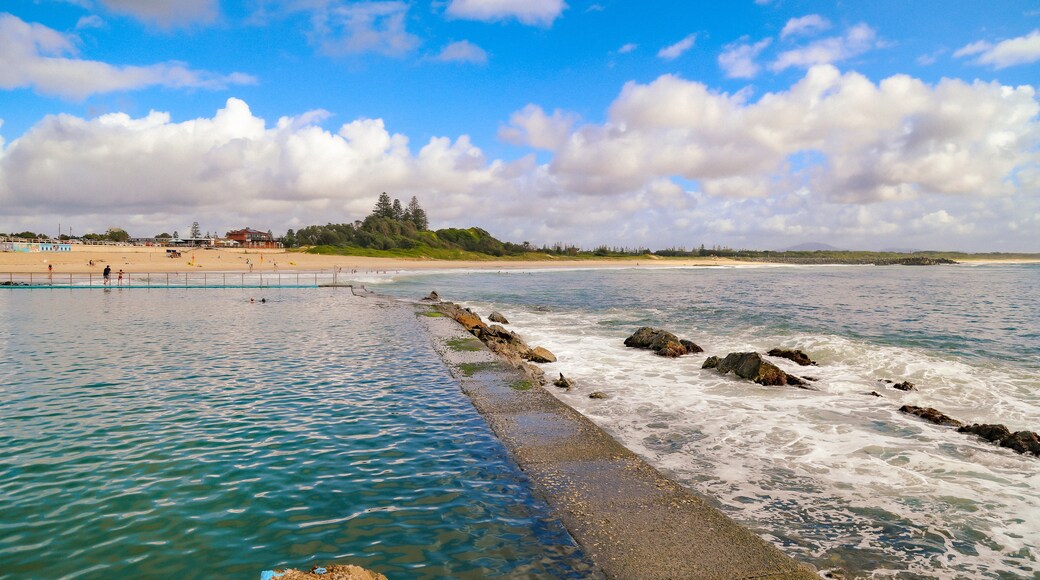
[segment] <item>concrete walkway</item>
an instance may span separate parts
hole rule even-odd
[[[726,579],[749,578],[819,579],[811,567],[799,563],[668,478],[614,440],[592,422],[500,360],[449,317],[420,316],[434,336],[434,344],[473,403],[530,478],[534,488],[552,506],[568,530],[609,579]],[[419,305],[420,314],[431,307]]]

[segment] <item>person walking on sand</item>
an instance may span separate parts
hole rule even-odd
[[[103,271],[104,285],[109,285],[110,281],[111,271],[110,265],[106,265],[106,266]]]

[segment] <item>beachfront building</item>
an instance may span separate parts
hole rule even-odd
[[[43,242],[39,243],[17,242],[0,242],[0,251],[5,252],[16,252],[20,253],[41,252],[71,252],[71,244],[63,242]]]
[[[274,237],[271,233],[252,229],[247,227],[241,230],[230,231],[226,233],[226,238],[236,242],[242,247],[255,248],[278,248],[282,247],[282,243],[274,241]]]

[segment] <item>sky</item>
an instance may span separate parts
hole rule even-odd
[[[248,227],[277,233],[317,224],[352,222],[367,216],[381,191],[405,202],[416,195],[434,228],[479,226],[510,242],[626,247],[779,249],[819,242],[845,249],[932,249],[1040,253],[1040,5],[1033,0],[970,1],[620,0],[4,0],[0,5],[0,232],[89,233],[119,227],[138,237],[188,230],[196,220],[204,234]]]

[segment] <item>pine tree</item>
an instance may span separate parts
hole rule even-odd
[[[386,192],[380,193],[380,195],[373,211],[373,215],[377,217],[393,218],[393,206],[389,196]]]
[[[423,231],[428,228],[428,220],[425,212],[418,203],[417,198],[413,195],[405,213],[405,219],[412,222],[418,230]]]
[[[393,219],[400,220],[404,218],[404,212],[400,200],[395,198],[392,205]]]
[[[198,221],[194,221],[191,228],[191,233],[190,237],[196,239],[201,237],[201,232]]]

